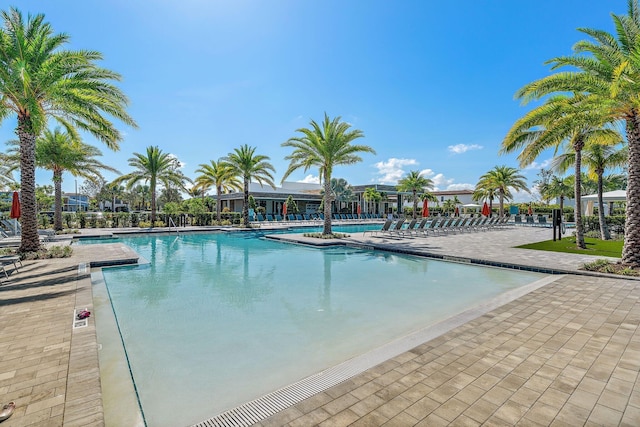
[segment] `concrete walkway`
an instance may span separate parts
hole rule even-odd
[[[569,275],[484,315],[258,423],[263,426],[424,425],[625,425],[640,426],[640,329],[640,280]],[[95,326],[93,315],[85,327],[73,328],[74,309],[93,308],[88,263],[130,262],[137,257],[121,244],[113,243],[97,246],[75,246],[72,258],[23,262],[24,266],[0,282],[0,405],[12,400],[17,404],[16,412],[1,426],[104,426]],[[548,239],[550,230],[525,228],[423,238],[399,239],[352,235],[347,243],[450,257],[535,266],[577,272],[582,263],[595,258],[583,256],[512,249],[513,245]],[[107,235],[114,230],[89,230]]]

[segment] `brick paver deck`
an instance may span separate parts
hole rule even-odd
[[[568,275],[556,281],[281,412],[259,423],[264,426],[433,425],[640,425],[640,340],[638,329],[640,318],[640,280]],[[135,258],[119,243],[98,246],[74,246],[73,258],[23,262],[25,266],[0,283],[0,404],[15,400],[18,409],[2,426],[104,426],[94,316],[85,328],[72,329],[73,309],[92,308],[91,286],[88,271],[77,266],[82,263]],[[421,239],[394,239],[352,235],[351,243],[422,251],[440,255],[475,258],[574,271],[591,258],[579,255],[542,253],[511,248],[516,244],[547,239],[549,231],[524,228]]]

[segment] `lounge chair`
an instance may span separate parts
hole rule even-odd
[[[427,218],[423,218],[418,225],[418,226],[413,229],[412,233],[415,233],[413,234],[418,235],[419,233],[423,233],[424,235],[425,228],[427,225],[429,221],[429,219]]]
[[[370,234],[381,232],[387,232],[390,228],[393,222],[394,221],[388,220],[387,220],[379,230],[371,230],[365,231],[363,232],[363,236],[366,235],[367,232],[372,233]]]
[[[517,225],[523,225],[522,218],[520,215],[515,215],[514,220],[514,224]]]
[[[413,233],[414,231],[414,229],[417,223],[417,219],[412,219],[409,223],[407,227],[403,229],[398,230],[398,234],[402,235],[402,236]]]
[[[13,264],[15,273],[16,272],[18,272],[18,266],[17,264],[19,261],[21,268],[23,265],[19,256],[9,255],[5,255],[7,256],[0,256],[0,269],[4,274],[6,278],[9,278],[8,272],[6,271],[5,266],[12,264]]]
[[[389,229],[388,233],[389,235],[396,234],[401,234],[401,231],[403,226],[405,222],[405,220],[406,219],[402,218],[397,220],[395,224]]]

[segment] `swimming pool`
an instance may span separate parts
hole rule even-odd
[[[195,423],[351,358],[508,291],[540,279],[541,274],[456,264],[394,254],[348,248],[315,249],[248,237],[241,233],[217,233],[119,238],[151,262],[145,266],[103,269],[104,277],[148,426],[171,426]]]

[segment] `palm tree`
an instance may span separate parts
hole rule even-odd
[[[323,235],[331,235],[331,202],[333,198],[330,187],[333,170],[337,165],[348,165],[363,161],[357,153],[366,152],[375,154],[375,150],[369,146],[352,144],[353,141],[364,136],[361,130],[350,130],[351,125],[345,122],[341,122],[341,117],[336,117],[331,121],[325,112],[323,123],[319,124],[312,120],[310,121],[311,128],[300,128],[295,131],[300,132],[302,136],[291,138],[281,146],[293,148],[293,153],[284,158],[291,161],[282,179],[283,182],[291,173],[302,167],[305,172],[312,167],[318,167],[321,181],[324,186],[324,214]]]
[[[574,180],[573,176],[564,177],[560,177],[556,175],[553,175],[546,184],[542,184],[539,190],[542,196],[548,200],[554,198],[558,198],[561,215],[562,215],[564,207],[564,202],[565,198],[569,197],[574,190]]]
[[[215,187],[216,191],[216,221],[221,222],[221,195],[225,192],[234,189],[240,190],[243,186],[238,179],[232,166],[226,162],[210,160],[210,164],[200,164],[198,169],[194,172],[201,174],[195,178],[196,186],[205,190],[211,187]]]
[[[489,200],[489,217],[492,217],[493,207],[493,202],[495,198],[496,194],[496,188],[494,187],[492,182],[485,180],[480,180],[476,185],[472,196],[472,200],[479,202]]]
[[[507,153],[522,149],[518,157],[521,167],[529,165],[545,150],[549,148],[555,148],[556,152],[563,143],[567,143],[575,153],[575,202],[576,244],[578,248],[585,249],[584,236],[584,229],[581,218],[581,154],[585,144],[594,143],[603,143],[616,134],[614,130],[603,127],[607,118],[598,97],[576,94],[572,96],[560,95],[552,97],[544,104],[536,108],[517,121],[509,131],[502,144],[501,153]]]
[[[598,205],[599,207],[598,211],[601,236],[602,241],[611,239],[604,215],[603,186],[603,176],[606,168],[612,168],[619,167],[626,163],[628,154],[628,146],[618,150],[614,145],[622,142],[621,136],[616,133],[607,135],[612,139],[590,144],[586,146],[582,153],[582,158],[588,169],[588,178],[596,180],[597,184]],[[575,163],[576,159],[576,153],[568,151],[563,154],[556,157],[552,164],[553,168],[563,173]],[[608,143],[608,145],[602,145]]]
[[[137,210],[146,210],[147,204],[147,200],[150,199],[150,190],[148,185],[137,185],[130,189],[130,194],[131,202],[132,206],[137,206]]]
[[[425,191],[433,189],[433,182],[432,180],[421,175],[420,171],[410,171],[407,176],[399,180],[397,187],[399,192],[412,192],[413,210],[413,219],[417,218],[418,193],[422,194]]]
[[[63,230],[62,217],[62,192],[63,172],[68,172],[75,177],[82,177],[89,181],[97,183],[104,179],[99,171],[104,170],[120,173],[118,170],[102,163],[95,158],[102,155],[101,151],[97,148],[74,139],[74,135],[67,133],[57,127],[53,131],[45,129],[43,135],[36,139],[36,166],[53,172],[54,194],[54,230],[59,231]],[[6,157],[15,169],[19,168],[20,162],[20,141],[8,141],[9,149]]]
[[[480,177],[479,184],[480,187],[492,187],[496,190],[499,202],[499,216],[504,218],[504,201],[512,199],[513,197],[510,189],[519,190],[523,190],[529,192],[524,176],[520,174],[516,168],[506,166],[496,166],[491,170]]]
[[[161,183],[166,186],[172,184],[182,189],[186,190],[185,185],[185,177],[182,173],[178,173],[175,168],[175,159],[170,153],[164,153],[156,145],[147,147],[146,155],[138,153],[133,153],[133,157],[128,160],[129,166],[135,168],[134,171],[116,178],[111,184],[125,183],[127,189],[129,190],[140,182],[149,183],[151,198],[151,222],[153,227],[156,217],[156,208],[157,184]]]
[[[364,190],[362,198],[369,204],[370,203],[374,203],[374,206],[379,203],[382,199],[381,193],[377,191],[374,187],[368,187]]]
[[[248,206],[249,204],[249,183],[254,180],[262,185],[265,183],[275,189],[276,187],[273,181],[273,176],[271,172],[275,172],[275,168],[267,161],[271,159],[268,156],[255,154],[256,147],[251,147],[245,144],[236,149],[221,160],[229,164],[235,175],[241,177],[243,181],[243,188],[244,196],[243,201],[242,216],[243,226],[248,228],[249,224]]]
[[[600,107],[608,116],[607,121],[622,122],[625,126],[627,143],[629,147],[625,236],[621,264],[640,269],[640,227],[636,227],[640,222],[640,125],[640,111],[637,94],[640,93],[640,64],[637,59],[640,54],[640,8],[637,0],[628,0],[628,15],[612,15],[616,34],[613,35],[601,30],[583,28],[578,30],[591,38],[574,44],[574,55],[554,58],[548,62],[555,69],[569,66],[569,70],[558,72],[525,86],[519,93],[521,98],[528,100],[539,99],[555,93],[578,92],[592,95],[600,99]]]
[[[21,214],[22,232],[20,252],[37,251],[40,246],[37,229],[37,210],[35,194],[36,139],[45,129],[48,118],[52,118],[60,123],[70,135],[75,135],[77,129],[87,131],[115,151],[122,137],[112,122],[105,118],[107,114],[128,125],[135,126],[135,121],[124,111],[128,101],[122,92],[110,82],[121,80],[118,74],[95,65],[103,58],[99,52],[86,50],[75,51],[65,50],[64,46],[70,41],[67,34],[54,34],[51,24],[44,22],[44,15],[28,16],[26,23],[20,11],[12,8],[1,13],[3,25],[0,31],[0,120],[8,117],[13,113],[17,115],[17,133],[20,144],[20,162],[22,210]]]

